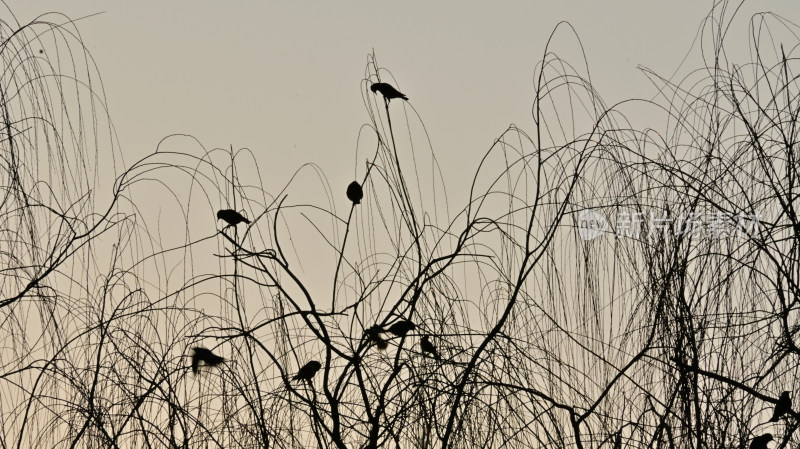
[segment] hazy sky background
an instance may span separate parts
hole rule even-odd
[[[253,2],[193,1],[35,1],[7,2],[19,22],[26,22],[45,12],[58,11],[74,19],[101,12],[78,23],[80,31],[100,70],[112,117],[128,164],[155,150],[158,141],[171,133],[191,133],[207,147],[248,147],[257,154],[264,174],[276,179],[265,186],[283,187],[290,173],[305,162],[317,163],[325,170],[334,189],[355,178],[354,157],[359,127],[368,121],[361,90],[368,52],[375,50],[380,65],[390,69],[424,121],[440,161],[447,169],[445,179],[448,190],[463,190],[485,151],[510,122],[531,133],[532,79],[536,63],[542,58],[546,40],[560,20],[570,21],[583,41],[595,88],[609,104],[627,98],[654,96],[655,89],[636,67],[643,64],[668,77],[681,64],[713,2],[707,1],[653,2],[627,1],[511,2]],[[746,44],[746,22],[755,11],[772,10],[791,20],[800,19],[800,1],[753,1],[743,6],[731,38]],[[564,29],[558,48],[574,50],[573,40]],[[562,56],[578,65],[574,52]],[[749,59],[747,46],[742,44],[743,58]],[[359,177],[363,176],[363,160],[359,160]]]

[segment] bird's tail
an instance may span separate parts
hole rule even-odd
[[[381,337],[380,334],[385,330],[381,327],[376,325],[369,328],[365,332],[369,341],[376,346],[380,350],[384,350],[388,348],[388,341]]]

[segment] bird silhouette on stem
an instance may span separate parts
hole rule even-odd
[[[767,433],[756,437],[752,440],[750,445],[750,449],[767,449],[767,444],[773,440],[773,434]]]
[[[408,320],[401,320],[396,322],[389,327],[388,332],[398,336],[403,337],[410,331],[415,329],[416,327],[414,323]]]
[[[419,343],[423,353],[430,353],[437,360],[441,360],[441,357],[433,344],[429,340],[428,336],[424,336]]]
[[[370,88],[373,93],[380,92],[384,97],[388,101],[395,98],[399,98],[407,101],[408,97],[399,91],[389,84],[380,82],[378,83],[373,83]]]
[[[787,413],[791,412],[791,406],[792,402],[791,400],[789,391],[783,391],[780,396],[774,410],[773,415],[769,422],[777,422],[781,416]]]
[[[235,226],[243,222],[249,225],[250,221],[249,220],[236,211],[231,209],[224,209],[217,212],[217,218],[225,221],[230,226]]]
[[[209,349],[202,347],[192,347],[193,352],[191,362],[191,367],[194,374],[198,373],[201,362],[206,365],[211,367],[216,366],[224,362],[224,358],[215,354]]]
[[[363,190],[361,186],[357,181],[353,181],[348,185],[346,193],[349,200],[350,200],[355,204],[360,204],[360,202],[363,197]]]
[[[298,373],[293,377],[293,380],[311,380],[321,367],[321,363],[317,361],[312,360],[307,363],[299,369]]]

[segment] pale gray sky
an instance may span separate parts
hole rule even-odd
[[[425,123],[440,161],[455,170],[444,173],[448,189],[463,190],[470,176],[459,178],[456,173],[470,174],[493,140],[510,122],[531,130],[532,77],[550,33],[559,21],[568,20],[583,40],[595,87],[609,104],[625,98],[653,96],[654,89],[635,67],[640,63],[668,76],[677,68],[695,38],[699,25],[712,5],[711,1],[647,2],[637,1],[501,2],[302,2],[144,1],[8,1],[20,23],[48,11],[60,11],[73,18],[104,12],[81,21],[78,28],[98,65],[105,87],[109,106],[127,162],[154,150],[157,142],[170,133],[189,133],[208,147],[249,147],[258,155],[265,174],[276,177],[275,188],[284,185],[288,173],[304,162],[316,162],[326,171],[333,186],[345,186],[354,176],[353,161],[360,124],[368,122],[360,91],[368,54],[374,47],[380,64],[391,70]],[[797,0],[751,2],[743,7],[739,17],[742,27],[755,10],[770,9],[791,20],[800,16]],[[557,47],[576,65],[573,41],[565,31]],[[731,38],[742,39],[746,32],[741,28]]]

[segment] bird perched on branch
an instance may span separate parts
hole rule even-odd
[[[237,211],[230,209],[224,209],[217,212],[217,218],[225,221],[230,226],[235,226],[242,222],[248,224],[251,222]]]
[[[353,181],[348,185],[346,193],[349,200],[350,200],[355,204],[360,204],[360,202],[363,197],[363,190],[361,186],[357,181]]]
[[[208,366],[216,366],[224,362],[224,358],[215,354],[209,349],[202,347],[192,347],[193,352],[191,366],[193,373],[197,374],[201,362]]]
[[[420,341],[420,345],[423,353],[431,353],[436,360],[441,360],[441,357],[432,343],[429,341],[428,336],[424,336]]]
[[[767,433],[754,438],[751,442],[750,449],[767,449],[767,444],[773,440],[773,434]]]
[[[321,367],[321,363],[317,361],[312,360],[304,365],[293,378],[293,380],[310,380],[318,372]]]
[[[377,325],[375,325],[365,330],[365,333],[369,341],[377,346],[379,350],[384,350],[388,348],[388,343],[385,339],[381,337],[381,333],[385,332],[383,328]]]
[[[382,83],[373,83],[370,88],[373,93],[379,92],[383,95],[385,99],[390,100],[394,98],[400,98],[404,100],[408,100],[408,97],[403,94],[387,83]]]
[[[774,412],[770,422],[777,422],[782,415],[791,411],[791,402],[790,393],[787,391],[783,391],[780,396],[778,401],[774,409]]]
[[[408,332],[412,330],[416,327],[414,323],[408,320],[401,320],[396,322],[389,327],[388,332],[401,337],[405,336]]]

